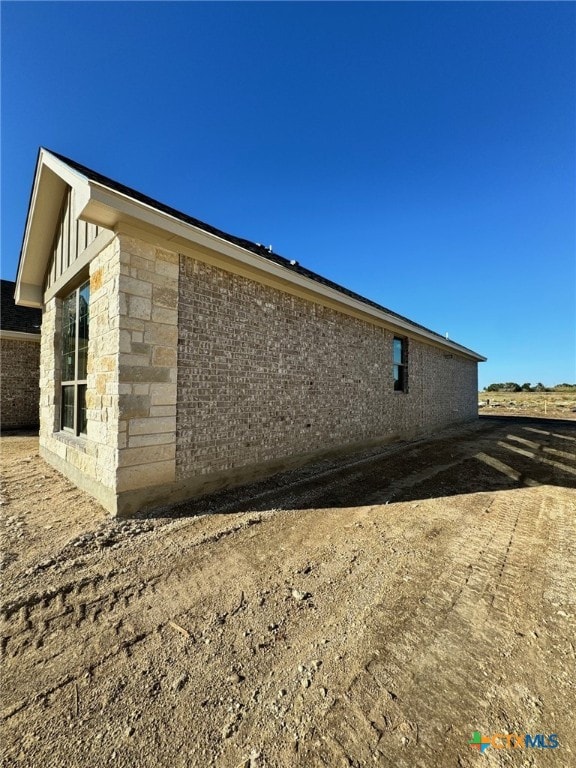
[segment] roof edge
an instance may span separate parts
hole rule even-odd
[[[98,223],[105,227],[122,228],[122,215],[170,235],[168,241],[181,239],[222,254],[281,280],[304,287],[314,293],[355,309],[365,314],[379,319],[401,332],[407,332],[452,352],[483,362],[487,359],[468,348],[449,339],[417,323],[331,281],[277,254],[273,254],[257,244],[237,239],[211,227],[206,229],[186,220],[185,215],[171,209],[164,210],[167,206],[155,206],[147,199],[143,201],[99,182],[90,182],[92,191],[90,202],[85,211],[87,218],[95,221],[100,216]],[[117,215],[114,222],[103,213],[104,209]]]
[[[85,213],[87,219],[99,215],[103,217],[98,223],[107,228],[115,227],[123,217],[150,224],[150,211],[156,227],[180,236],[191,242],[203,244],[217,252],[229,251],[231,258],[250,261],[256,268],[292,283],[305,284],[307,289],[320,295],[329,294],[332,299],[345,305],[352,306],[389,324],[452,351],[482,363],[487,358],[462,345],[445,338],[436,332],[301,266],[295,261],[273,253],[260,244],[230,234],[196,219],[55,152],[41,147],[38,155],[19,264],[16,291],[16,303],[42,307],[42,287],[47,261],[45,230],[42,225],[50,215],[49,192],[54,192],[54,180],[48,175],[42,176],[43,169],[59,177],[62,183],[73,187],[81,200],[78,211]]]
[[[89,194],[88,178],[66,163],[44,147],[40,147],[38,152],[23,237],[17,272],[15,295],[16,303],[24,306],[41,308],[43,303],[42,289],[49,258],[52,239],[46,236],[46,231],[51,231],[55,225],[63,194],[67,186],[72,187],[78,198],[80,208],[86,204]]]

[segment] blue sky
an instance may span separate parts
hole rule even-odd
[[[2,38],[2,277],[14,280],[38,147],[44,145],[228,232],[273,246],[274,250],[489,357],[480,367],[480,385],[501,381],[576,382],[576,4],[563,2],[465,3],[177,3],[2,2]]]

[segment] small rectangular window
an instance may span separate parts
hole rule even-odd
[[[62,353],[61,422],[61,429],[71,432],[76,435],[86,434],[87,425],[86,410],[86,385],[88,361],[89,321],[89,284],[87,281],[62,301]]]
[[[393,342],[393,373],[394,391],[407,392],[407,342],[404,338],[394,337]]]

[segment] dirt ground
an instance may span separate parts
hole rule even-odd
[[[478,766],[575,766],[576,656],[576,422],[484,416],[475,424],[424,440],[381,449],[279,476],[270,481],[132,521],[111,521],[97,504],[39,459],[34,436],[10,436],[2,439],[3,660],[2,664],[3,766],[78,766],[270,768],[364,766],[440,768]],[[558,749],[487,749],[482,755],[467,744],[474,733],[558,734]]]
[[[483,391],[478,393],[478,401],[480,413],[484,414],[497,413],[497,415],[515,415],[576,420],[576,390],[561,390],[546,392],[489,392]]]

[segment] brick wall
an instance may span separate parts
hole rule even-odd
[[[382,438],[403,437],[477,417],[476,363],[410,339],[408,346],[409,393],[396,393],[392,387],[392,331],[181,255],[179,293],[178,394],[176,465],[178,478],[233,469],[298,454]]]
[[[82,438],[60,432],[61,298],[48,298],[43,312],[40,380],[41,454],[115,514],[132,514],[141,508],[177,501],[231,482],[240,482],[270,469],[270,461],[281,464],[309,454],[373,440],[402,438],[476,417],[476,363],[410,338],[408,342],[408,394],[392,391],[392,330],[232,273],[119,231],[113,241],[90,262],[90,327],[87,392],[87,436]]]
[[[39,422],[39,387],[40,345],[39,340],[17,340],[2,338],[0,342],[0,369],[2,374],[1,387],[0,415],[2,428],[7,429],[18,427],[37,427]]]

